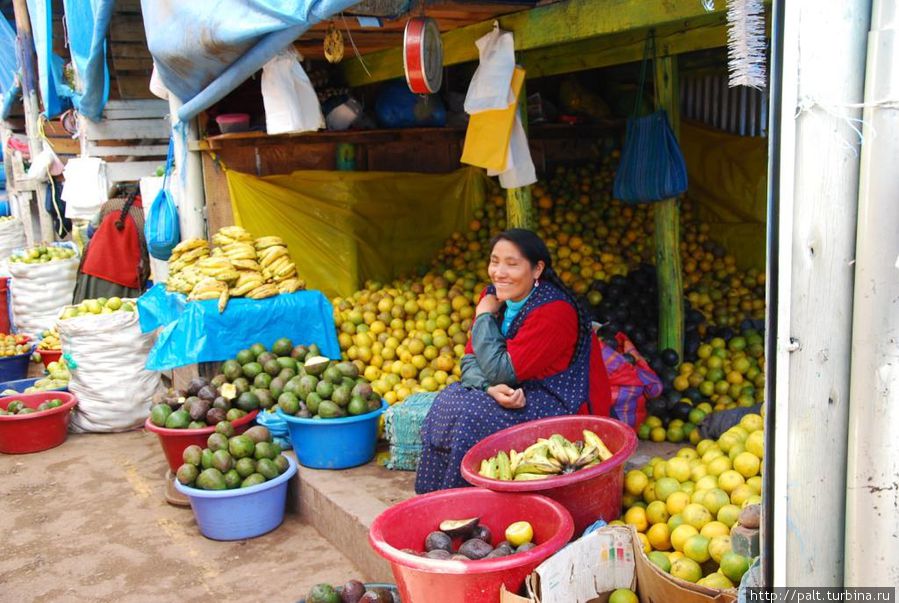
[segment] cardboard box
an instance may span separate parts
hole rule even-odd
[[[641,603],[735,603],[737,590],[720,591],[683,581],[662,571],[650,561],[643,551],[633,527],[610,526],[583,537],[570,544],[542,563],[527,579],[528,596],[523,597],[502,588],[499,603],[606,603],[612,591],[618,588],[630,588],[638,594]]]

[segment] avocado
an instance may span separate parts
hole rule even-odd
[[[259,398],[253,392],[245,392],[239,396],[236,402],[236,407],[241,410],[248,412],[259,408]]]
[[[274,399],[277,400],[283,392],[286,384],[289,380],[284,380],[279,376],[272,380],[269,385],[268,389]]]
[[[324,400],[330,400],[333,394],[334,390],[334,385],[326,380],[322,380],[317,384],[315,392]]]
[[[339,369],[335,366],[329,366],[322,374],[323,379],[332,384],[336,386],[342,384],[343,376]]]
[[[266,479],[262,474],[258,473],[253,473],[245,478],[241,484],[241,488],[245,488],[253,486],[264,483]]]
[[[223,474],[217,469],[212,468],[202,470],[196,480],[196,486],[201,489],[208,490],[222,490],[226,489],[226,485]]]
[[[227,450],[216,450],[213,454],[213,467],[217,469],[224,474],[231,470],[234,465],[234,460]]]
[[[294,368],[286,367],[280,370],[277,376],[279,378],[285,383],[297,376],[297,372]]]
[[[244,377],[240,377],[234,380],[233,380],[232,384],[236,390],[236,394],[234,397],[238,396],[243,393],[249,391],[250,383],[248,379]]]
[[[201,462],[201,457],[203,450],[200,446],[194,444],[186,447],[182,453],[182,459],[185,463],[199,466]]]
[[[264,371],[262,365],[257,362],[251,362],[245,365],[244,365],[242,370],[243,374],[248,380],[253,379],[258,375]]]
[[[165,421],[165,427],[172,429],[183,429],[187,427],[191,419],[189,413],[183,409],[179,409],[169,414]]]
[[[205,400],[211,403],[217,396],[217,392],[215,387],[210,384],[205,386],[200,389],[196,395],[202,400]]]
[[[242,364],[237,360],[230,360],[223,362],[220,369],[228,381],[232,381],[242,375]]]
[[[299,378],[298,385],[296,393],[303,399],[305,400],[311,392],[314,392],[319,382],[318,378],[312,375],[306,375]]]
[[[281,338],[276,340],[272,346],[272,352],[278,356],[289,356],[293,348],[293,342],[288,338]]]
[[[266,347],[262,344],[257,342],[251,345],[250,350],[254,355],[254,357],[258,358],[258,356],[266,352]]]
[[[204,419],[211,406],[211,401],[198,398],[191,406],[189,412],[192,421],[200,421]]]
[[[226,412],[226,420],[230,422],[231,421],[235,421],[245,416],[246,416],[247,412],[241,409],[237,408],[232,408]]]
[[[279,474],[283,474],[289,467],[289,462],[284,455],[279,453],[273,460],[279,471]]]
[[[306,597],[306,603],[342,603],[339,595],[334,587],[328,584],[316,584],[309,592]]]
[[[176,473],[176,477],[181,484],[186,485],[192,485],[196,480],[199,474],[199,470],[197,465],[185,463],[179,467]]]
[[[195,377],[191,379],[191,380],[186,391],[189,396],[197,396],[199,391],[205,386],[209,385],[209,381],[202,377]]]
[[[307,408],[310,413],[314,415],[318,414],[318,412],[322,399],[317,393],[313,391],[306,398],[305,403]]]
[[[281,372],[282,368],[279,362],[274,358],[273,358],[262,364],[264,372],[272,378],[276,377]]]
[[[228,438],[229,438],[235,435],[235,430],[233,424],[229,421],[223,421],[215,425],[215,432],[223,435]]]
[[[213,467],[212,460],[213,462],[213,452],[207,448],[203,450],[201,454],[201,458],[200,467],[203,469],[208,469]]]
[[[224,411],[230,410],[231,404],[230,400],[222,396],[220,396],[214,399],[213,404],[212,403],[213,408],[220,409]]]
[[[256,356],[251,350],[245,349],[238,352],[236,356],[236,362],[242,366],[251,362],[255,362]],[[223,373],[228,374],[223,369]]]
[[[224,478],[225,484],[227,489],[234,489],[239,488],[242,482],[242,478],[239,474],[234,468],[224,474]]]
[[[272,479],[276,477],[280,474],[278,467],[270,458],[263,458],[261,459],[257,459],[256,471],[261,474],[267,479]]]
[[[277,361],[282,368],[288,368],[297,371],[297,361],[293,358],[288,355],[284,355],[277,358]]]
[[[279,406],[285,414],[294,415],[299,411],[300,405],[300,401],[295,394],[288,392],[284,392],[278,399],[278,404]]]
[[[306,373],[311,375],[318,376],[322,374],[329,367],[330,361],[329,359],[321,356],[311,356],[313,357],[308,357],[303,366]]]
[[[259,460],[266,459],[273,460],[277,453],[271,443],[265,441],[257,442],[254,453],[254,457],[257,461]]]
[[[291,357],[299,362],[304,362],[307,356],[308,352],[307,346],[299,345],[294,347],[290,354]]]
[[[444,550],[448,552],[452,552],[452,538],[446,533],[442,531],[434,531],[429,533],[425,540],[425,551],[429,552],[435,550]]]
[[[351,397],[351,387],[344,384],[334,388],[330,399],[340,407],[345,407],[350,403]]]
[[[228,441],[228,450],[235,459],[239,459],[253,456],[255,448],[255,443],[252,439],[245,435],[240,435],[232,437]]]
[[[222,433],[216,432],[209,435],[207,439],[207,448],[213,452],[220,450],[228,450],[228,444],[229,440],[227,436]]]
[[[266,389],[269,387],[273,377],[267,373],[261,373],[254,378],[252,388],[259,389]]]
[[[150,418],[151,423],[159,427],[165,427],[167,419],[173,412],[171,407],[166,404],[158,404],[151,409]]]
[[[333,402],[329,400],[323,400],[319,406],[317,414],[322,418],[338,418],[344,415],[341,410],[342,409]]]
[[[247,430],[243,435],[250,438],[257,444],[264,442],[271,442],[271,433],[267,427],[260,425],[255,425]]]
[[[225,420],[226,411],[222,409],[218,408],[210,408],[207,412],[205,420],[208,425],[216,425],[221,422]]]
[[[210,385],[217,389],[221,387],[221,386],[230,380],[223,374],[218,374],[210,381]]]
[[[266,351],[261,354],[256,358],[256,362],[264,367],[268,362],[277,358],[277,356],[270,352]]]
[[[358,376],[359,372],[356,366],[351,362],[340,362],[335,365],[339,372],[345,377],[349,377],[354,379]]]
[[[248,477],[256,472],[256,460],[245,456],[245,458],[238,459],[235,465],[235,469],[242,479]]]
[[[204,428],[208,426],[205,422],[206,421],[195,421],[193,420],[188,424],[187,429],[200,429]]]
[[[275,399],[270,390],[266,389],[258,389],[254,392],[257,397],[259,401],[259,407],[263,409],[268,409],[275,405]]]
[[[355,416],[365,414],[369,412],[368,402],[364,399],[358,396],[353,396],[350,401],[347,407],[347,413],[351,416]]]
[[[353,388],[351,392],[353,396],[358,396],[367,399],[371,394],[373,390],[370,384],[362,382],[364,383],[357,383]]]

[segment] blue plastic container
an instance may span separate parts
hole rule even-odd
[[[21,379],[12,381],[0,382],[0,392],[7,390],[13,390],[22,393],[29,387],[33,386],[39,379],[37,378],[31,378],[27,379]],[[68,391],[68,387],[64,387],[47,391]]]
[[[291,442],[300,464],[307,467],[318,469],[344,469],[366,464],[374,458],[377,440],[377,430],[379,418],[388,407],[387,402],[382,400],[381,408],[363,415],[334,419],[314,419],[300,418],[285,414],[279,408],[278,413],[287,423]]]
[[[290,466],[286,471],[277,477],[264,483],[246,488],[212,491],[185,486],[175,479],[174,484],[177,490],[188,497],[201,533],[206,537],[214,540],[227,541],[246,539],[263,535],[277,528],[283,521],[285,510],[288,480],[297,472],[296,461],[286,454]]]
[[[26,353],[18,355],[0,358],[0,381],[12,381],[25,379],[27,375],[29,362],[34,350],[33,346],[30,351]]]

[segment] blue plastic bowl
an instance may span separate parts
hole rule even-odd
[[[31,350],[26,353],[18,355],[0,358],[0,381],[14,381],[24,379],[27,375],[29,362],[35,348],[32,346]]]
[[[212,491],[198,489],[182,485],[176,478],[174,484],[177,490],[188,497],[201,533],[206,537],[214,540],[227,541],[251,538],[265,534],[277,528],[283,521],[285,510],[288,480],[297,472],[296,462],[289,456],[285,455],[289,463],[289,468],[279,476],[264,483],[246,488]]]
[[[318,469],[344,469],[366,464],[374,458],[376,449],[378,420],[380,416],[388,407],[387,402],[382,400],[381,408],[363,415],[334,419],[314,419],[300,418],[285,414],[279,408],[277,412],[287,423],[291,442],[300,464],[307,467]]]
[[[13,390],[22,393],[29,387],[33,386],[39,379],[37,378],[31,378],[27,379],[21,379],[12,381],[0,382],[0,392],[7,390]],[[46,391],[68,391],[67,386]]]

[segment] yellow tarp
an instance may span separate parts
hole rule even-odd
[[[687,164],[689,183],[688,197],[697,203],[700,218],[711,224],[713,238],[725,246],[737,259],[738,265],[743,268],[754,267],[763,269],[765,264],[766,234],[767,174],[768,139],[757,137],[742,137],[709,128],[695,122],[681,121],[679,141]]]
[[[364,172],[299,171],[286,175],[258,177],[229,170],[226,172],[235,222],[257,236],[276,235],[284,239],[300,275],[310,288],[321,290],[330,296],[347,296],[358,290],[365,280],[372,279],[384,282],[428,264],[447,237],[457,230],[465,230],[476,209],[484,204],[486,176],[477,168],[464,168],[448,174]]]

